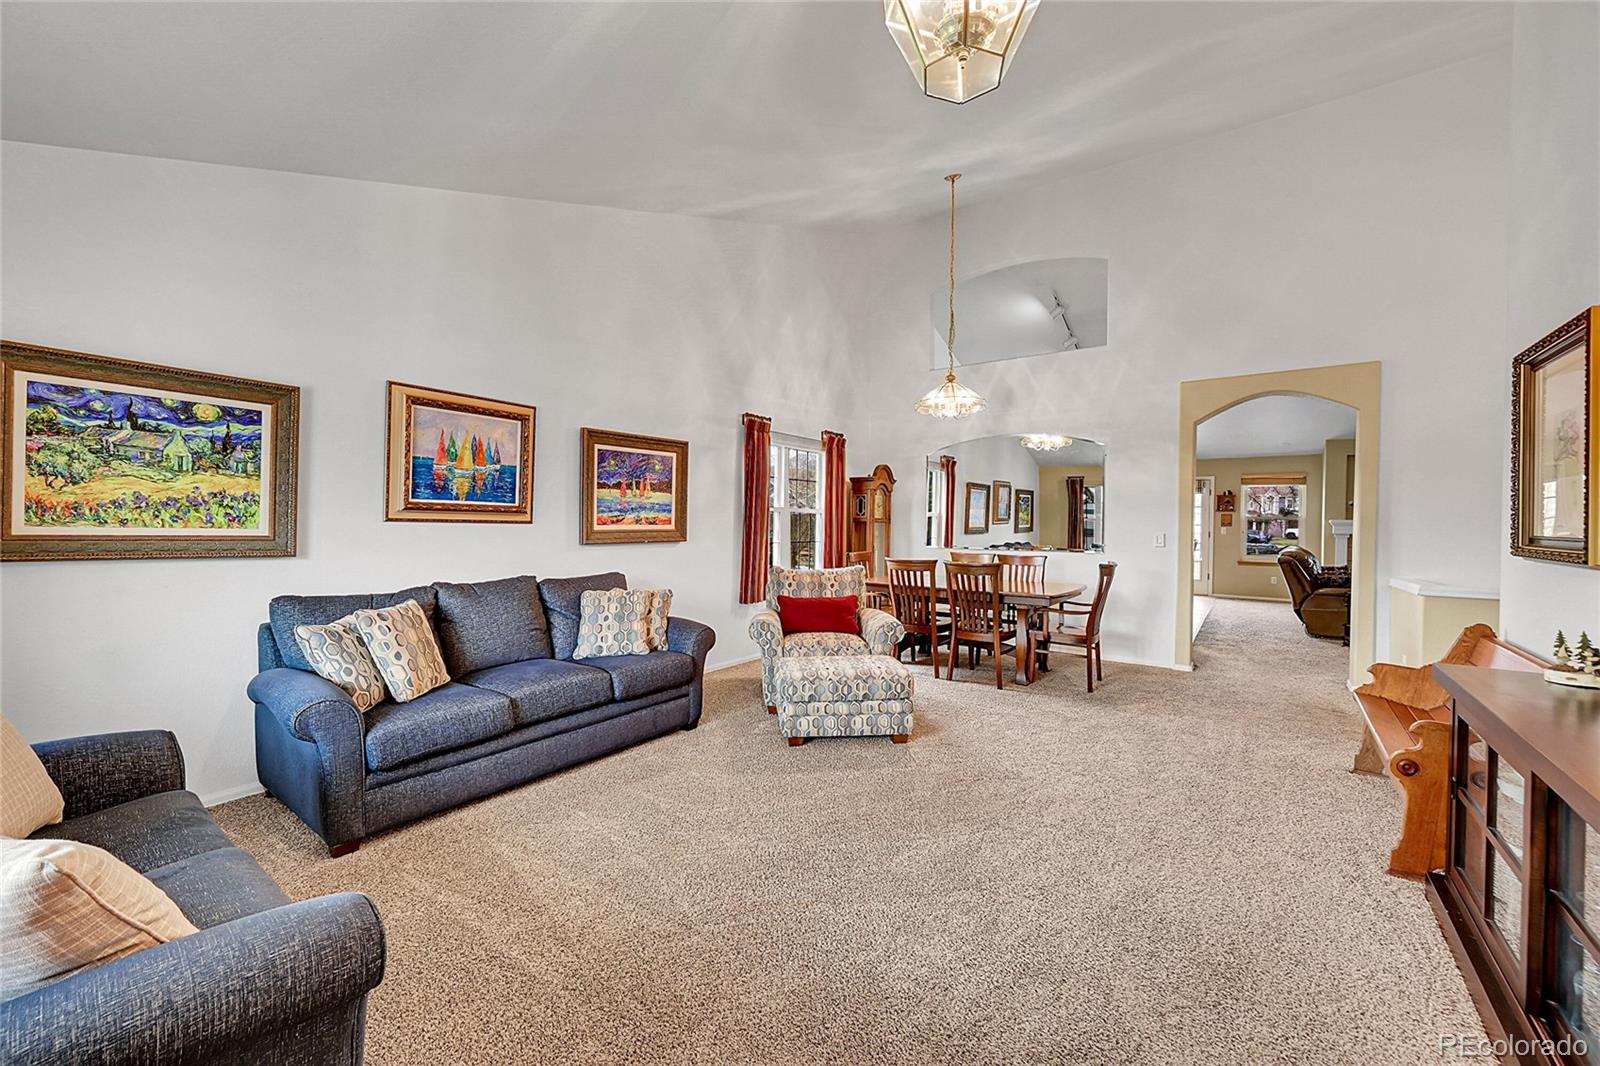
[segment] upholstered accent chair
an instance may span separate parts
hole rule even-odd
[[[773,567],[769,574],[767,607],[752,618],[748,632],[760,649],[762,660],[763,701],[774,714],[777,704],[776,666],[780,659],[793,657],[882,655],[893,656],[906,631],[895,616],[868,606],[865,568],[858,565],[840,568],[812,570]],[[837,633],[797,633],[785,637],[777,609],[779,596],[810,598],[854,596],[859,604],[857,614],[861,635]]]
[[[1302,622],[1308,634],[1315,637],[1348,640],[1351,588],[1351,577],[1349,567],[1323,567],[1315,554],[1306,549],[1296,546],[1282,550],[1277,558],[1297,616]]]

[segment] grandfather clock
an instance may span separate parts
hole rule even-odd
[[[869,577],[886,573],[885,561],[889,556],[891,548],[892,495],[895,478],[888,465],[878,464],[870,476],[850,478],[851,502],[849,536],[849,552],[854,553],[870,553]]]

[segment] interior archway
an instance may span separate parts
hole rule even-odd
[[[1353,560],[1350,635],[1349,678],[1359,682],[1374,659],[1376,587],[1376,537],[1377,445],[1381,388],[1381,363],[1369,362],[1182,382],[1180,386],[1178,489],[1178,545],[1190,544],[1195,534],[1192,493],[1196,469],[1197,428],[1202,422],[1244,402],[1271,395],[1305,395],[1344,404],[1356,412],[1355,504],[1351,550]],[[1186,555],[1176,568],[1175,662],[1184,667],[1193,666],[1193,589],[1191,571]]]

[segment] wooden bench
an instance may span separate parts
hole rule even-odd
[[[1365,721],[1361,746],[1355,758],[1353,772],[1377,774],[1390,773],[1403,795],[1404,813],[1399,841],[1390,854],[1389,874],[1418,879],[1446,865],[1451,707],[1449,695],[1433,678],[1431,665],[1411,667],[1380,663],[1369,668],[1374,680],[1355,689],[1353,695]],[[1506,670],[1543,671],[1547,663],[1498,639],[1491,627],[1480,624],[1468,627],[1439,662]]]

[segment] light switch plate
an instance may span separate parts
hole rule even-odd
[[[1154,547],[1162,548],[1166,546],[1166,535],[1163,533],[1157,533],[1154,537]]]

